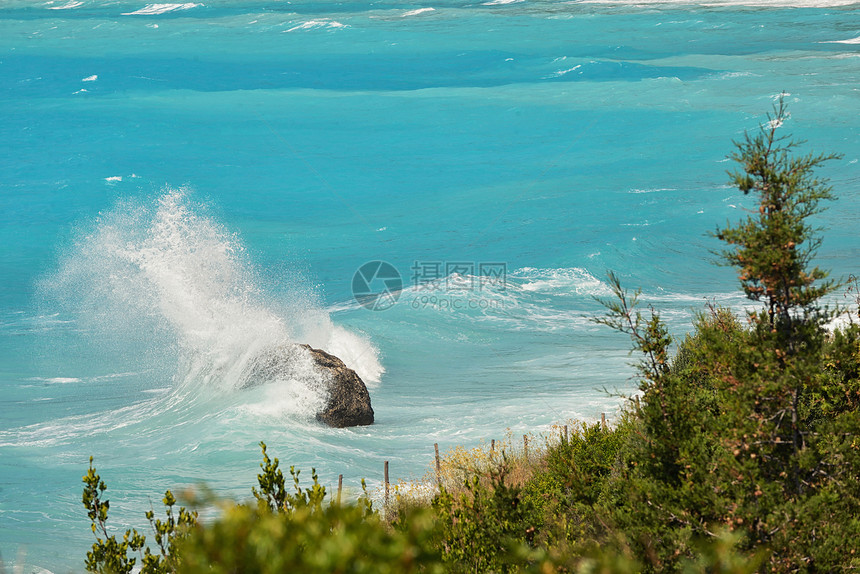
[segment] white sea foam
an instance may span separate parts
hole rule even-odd
[[[319,20],[313,20],[307,21],[289,28],[286,32],[292,32],[301,30],[324,29],[336,29],[345,28],[349,26],[330,19],[321,19]]]
[[[455,321],[458,329],[470,322],[487,322],[493,324],[492,330],[502,329],[513,332],[599,332],[603,329],[591,320],[594,315],[592,297],[612,298],[612,290],[608,283],[597,278],[584,268],[540,268],[526,267],[510,271],[501,282],[488,282],[487,277],[455,273],[428,283],[409,286],[402,291],[393,312],[420,313],[433,313],[443,320]],[[691,306],[701,305],[707,298],[702,294],[659,291],[642,293],[641,298],[644,302],[663,302],[670,308],[661,309],[661,315],[671,323],[685,327],[689,324]],[[740,305],[744,302],[743,293],[708,295],[720,303]],[[357,302],[349,301],[332,308],[331,312],[359,309]]]
[[[395,308],[412,312],[438,312],[445,316],[457,316],[458,320],[491,321],[512,330],[553,331],[568,329],[589,329],[593,327],[581,310],[549,308],[545,303],[535,299],[535,295],[569,296],[589,298],[593,295],[604,296],[611,294],[609,287],[582,268],[539,269],[530,267],[515,270],[502,277],[454,273],[436,280],[407,287],[400,294]],[[328,310],[332,312],[358,309],[359,305],[353,301],[348,301]]]
[[[580,64],[570,68],[554,72],[550,77],[560,77],[565,75],[569,73],[580,69],[583,66]]]
[[[848,6],[858,4],[860,0],[711,0],[707,1],[675,0],[571,0],[568,4],[599,4],[622,5],[665,5],[688,6],[719,7],[726,6],[765,7],[822,8]]]
[[[509,275],[513,278],[522,282],[518,285],[523,291],[544,292],[561,292],[584,295],[597,295],[602,296],[612,293],[606,284],[595,277],[585,269],[577,267],[571,268],[557,268],[543,269],[526,267],[516,270]]]
[[[384,370],[379,359],[378,350],[366,339],[341,327],[333,325],[329,321],[322,323],[323,331],[328,337],[322,347],[341,359],[356,372],[369,387],[373,388],[378,385]]]
[[[860,44],[860,36],[854,38],[843,40],[824,41],[819,43],[833,43],[846,44],[853,45]]]
[[[403,17],[409,17],[436,11],[431,7],[426,7],[428,8],[423,8],[407,11],[402,14]]]
[[[313,303],[313,298],[299,287],[288,301],[272,300],[259,287],[259,274],[249,262],[239,239],[205,214],[205,208],[191,203],[188,190],[168,190],[151,205],[128,201],[100,216],[91,233],[84,235],[62,259],[59,271],[42,282],[41,292],[60,301],[63,307],[78,316],[83,330],[94,338],[94,345],[125,344],[122,354],[172,356],[177,366],[173,377],[176,390],[183,397],[235,391],[252,383],[262,383],[265,403],[276,406],[280,413],[307,416],[317,413],[324,398],[324,375],[314,365],[308,352],[290,345],[301,341],[339,356],[369,384],[377,383],[383,371],[376,350],[368,340],[332,323],[328,314]],[[278,348],[292,349],[260,381],[247,378],[262,357]]]
[[[98,75],[92,75],[80,80],[83,82],[92,82],[97,80],[98,79]]]
[[[120,373],[112,373],[95,377],[93,377],[92,381],[104,381],[135,376],[142,374],[138,372],[122,372]]]
[[[204,5],[197,3],[157,3],[155,4],[147,4],[144,8],[131,12],[124,13],[121,15],[157,15],[172,12],[192,9]]]
[[[59,6],[50,6],[49,9],[54,10],[64,10],[77,8],[83,5],[82,1],[71,0],[67,3],[63,5]]]
[[[105,181],[110,182],[120,182],[123,180],[122,176],[111,176],[105,178]]]
[[[708,76],[708,79],[725,80],[730,79],[745,78],[749,77],[758,76],[758,74],[746,71],[732,71],[730,72],[721,72]]]
[[[842,313],[837,316],[832,318],[830,322],[825,325],[825,327],[831,334],[837,330],[843,330],[857,322],[858,310],[856,306],[849,306],[844,309]]]
[[[675,188],[635,188],[628,191],[628,193],[633,194],[646,194],[663,192],[668,191],[676,191]]]
[[[656,222],[652,222],[647,220],[646,221],[633,223],[621,223],[620,225],[623,227],[648,227],[657,223],[662,223],[666,220],[660,220]]]
[[[75,377],[49,377],[51,378],[34,377],[29,380],[38,381],[47,384],[64,384],[77,383],[82,382],[82,379]]]
[[[484,5],[490,6],[495,5],[504,5],[523,2],[525,0],[490,0],[482,4]]]
[[[767,122],[766,127],[772,129],[777,129],[781,127],[786,119],[790,118],[790,113],[786,113],[785,118],[774,118]]]

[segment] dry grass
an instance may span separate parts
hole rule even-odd
[[[538,471],[545,468],[545,460],[548,447],[559,443],[565,435],[565,427],[571,434],[579,431],[581,423],[572,420],[554,424],[545,433],[527,433],[527,451],[523,435],[514,436],[510,428],[506,430],[504,439],[486,442],[471,448],[456,446],[440,454],[440,462],[438,475],[435,460],[431,462],[422,478],[416,481],[401,480],[390,485],[389,505],[381,504],[386,516],[393,520],[403,508],[429,505],[442,486],[456,497],[468,492],[465,486],[466,481],[476,476],[487,486],[491,486],[491,474],[504,463],[507,467],[506,480],[509,484],[523,486]],[[384,484],[371,494],[375,500],[384,501]]]

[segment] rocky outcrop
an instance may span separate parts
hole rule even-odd
[[[369,425],[374,422],[374,412],[371,405],[370,396],[365,384],[355,371],[346,366],[341,359],[324,351],[303,344],[276,346],[257,356],[243,378],[245,386],[252,386],[278,379],[288,373],[294,376],[313,367],[321,376],[308,374],[305,378],[313,381],[313,386],[321,385],[326,397],[324,407],[316,415],[317,420],[336,428]],[[307,356],[313,363],[308,365]]]
[[[355,371],[346,366],[341,359],[322,350],[314,349],[307,345],[300,345],[309,351],[317,367],[328,373],[330,377],[328,398],[325,408],[316,415],[317,420],[336,428],[369,425],[374,422],[374,412],[371,405],[370,396],[365,384]]]

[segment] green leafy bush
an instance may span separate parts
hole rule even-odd
[[[310,489],[301,489],[299,477],[300,471],[291,466],[289,470],[293,483],[294,492],[290,493],[285,485],[285,477],[279,467],[278,457],[271,461],[267,453],[267,446],[261,440],[260,444],[264,461],[260,465],[263,472],[257,475],[259,490],[252,487],[252,492],[261,507],[273,512],[284,513],[288,514],[298,509],[309,508],[319,511],[326,495],[325,487],[319,484],[316,469],[312,469],[312,479],[313,483]]]
[[[298,469],[290,468],[293,484],[292,493],[287,489],[278,459],[269,459],[266,444],[261,442],[263,458],[257,488],[251,489],[258,504],[219,503],[221,512],[217,520],[209,524],[198,524],[177,547],[182,559],[182,573],[228,573],[235,572],[280,573],[290,571],[313,573],[382,573],[442,572],[441,557],[434,543],[433,517],[428,509],[417,511],[392,526],[382,521],[366,494],[353,504],[326,503],[326,489],[319,484],[316,472],[312,469],[312,484],[307,488],[301,488]]]
[[[181,573],[221,573],[244,572],[280,574],[284,572],[323,573],[383,573],[444,572],[440,556],[433,539],[434,516],[427,510],[417,512],[393,529],[383,522],[376,513],[367,513],[366,508],[359,505],[329,505],[300,507],[284,513],[274,513],[255,505],[240,505],[225,503],[219,518],[211,524],[199,525],[177,546],[182,558]]]
[[[443,487],[433,502],[442,532],[443,556],[449,572],[515,572],[520,567],[527,563],[528,549],[534,537],[536,527],[530,523],[531,511],[529,504],[523,500],[521,489],[506,482],[507,464],[503,461],[499,466],[488,471],[489,486],[477,474],[465,481],[465,490],[457,498]]]
[[[532,477],[523,487],[523,498],[534,510],[534,522],[538,529],[535,541],[542,546],[565,545],[587,545],[606,532],[596,514],[600,512],[598,502],[615,466],[619,451],[632,427],[629,418],[625,416],[612,428],[605,428],[599,423],[588,425],[583,423],[565,439],[548,444],[541,464]]]
[[[87,555],[85,566],[87,571],[105,574],[128,574],[132,572],[137,562],[137,558],[128,554],[136,552],[141,560],[141,574],[161,574],[175,572],[180,561],[174,551],[175,543],[183,537],[189,528],[197,523],[197,513],[188,511],[181,506],[178,514],[174,514],[173,508],[177,501],[169,489],[162,500],[165,507],[166,520],[155,519],[154,511],[147,511],[146,516],[153,531],[158,553],[154,554],[146,544],[146,538],[135,529],[125,530],[120,542],[116,536],[109,534],[106,523],[110,506],[109,501],[103,497],[107,487],[93,466],[93,460],[91,456],[88,472],[83,478],[84,486],[82,501],[88,512],[92,530],[96,537],[96,541]]]

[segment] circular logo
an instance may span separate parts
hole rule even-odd
[[[356,301],[365,308],[375,311],[388,309],[395,304],[403,287],[401,275],[394,266],[384,261],[370,261],[360,266],[355,272],[352,282],[352,292]]]

